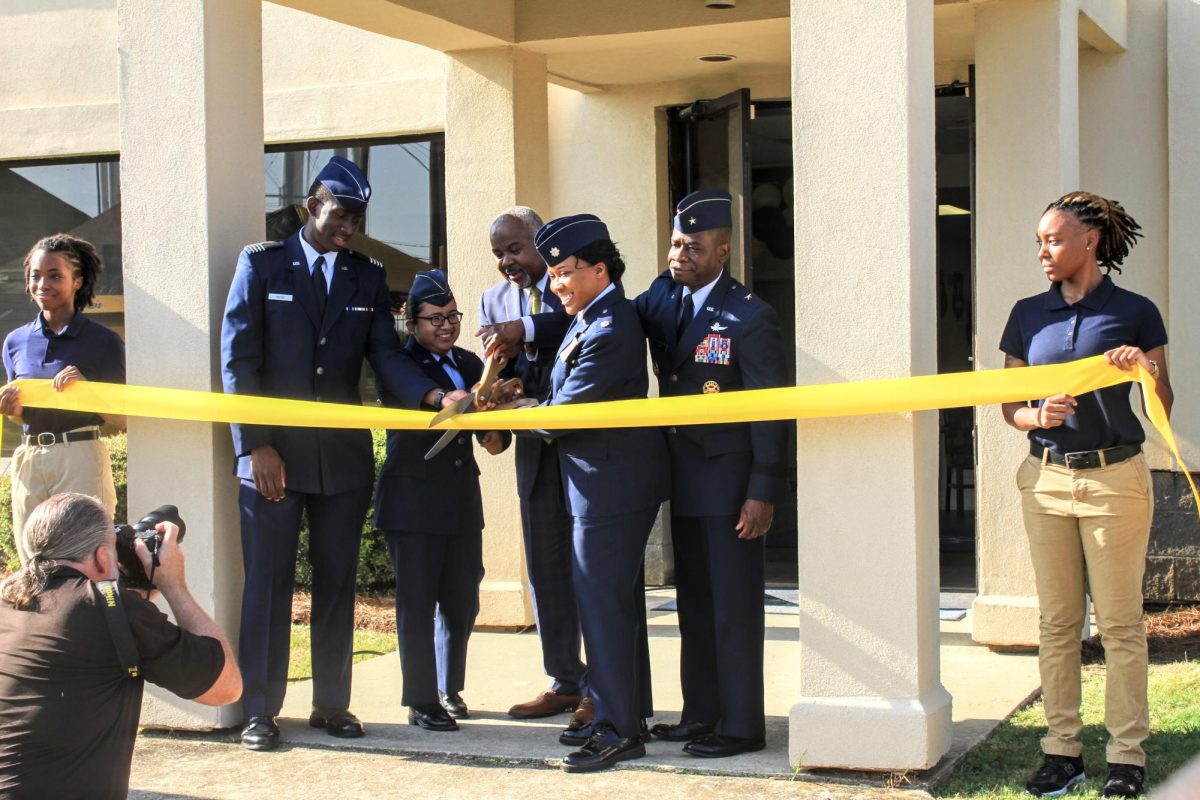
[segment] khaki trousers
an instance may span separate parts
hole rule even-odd
[[[1086,612],[1085,590],[1090,589],[1106,659],[1105,725],[1110,737],[1106,752],[1108,762],[1145,766],[1142,744],[1149,732],[1147,689],[1148,666],[1142,590],[1147,544],[1154,509],[1150,471],[1142,454],[1114,465],[1090,470],[1072,470],[1028,457],[1017,473],[1040,606],[1039,660],[1048,730],[1041,747],[1047,755],[1080,756],[1082,751],[1080,705],[1081,694],[1080,635]]]
[[[41,446],[34,444],[22,444],[15,451],[11,462],[13,523],[13,534],[20,560],[23,565],[29,557],[24,538],[24,529],[27,518],[39,504],[53,495],[64,492],[76,492],[89,495],[99,500],[111,515],[116,511],[116,497],[109,454],[103,442],[99,439]]]

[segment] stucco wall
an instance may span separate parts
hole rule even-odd
[[[368,32],[280,6],[263,3],[263,69],[266,142],[280,142],[429,132],[444,128],[444,55],[428,48]],[[27,42],[27,46],[0,48],[0,159],[37,158],[116,152],[119,148],[117,96],[118,53],[116,0],[0,0],[7,42]]]

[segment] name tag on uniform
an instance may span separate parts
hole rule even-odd
[[[280,301],[284,301],[289,302],[293,300],[293,294],[268,293],[268,300]]]

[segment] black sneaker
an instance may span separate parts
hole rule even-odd
[[[1107,778],[1101,796],[1105,798],[1135,798],[1143,795],[1145,779],[1145,768],[1134,765],[1118,763],[1108,763]]]
[[[1046,754],[1041,766],[1026,785],[1026,790],[1029,794],[1039,797],[1058,797],[1067,793],[1072,787],[1086,780],[1082,758]]]

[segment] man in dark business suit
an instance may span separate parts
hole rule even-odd
[[[395,575],[397,633],[403,680],[402,703],[409,707],[409,723],[431,731],[457,731],[456,719],[470,718],[468,708],[460,693],[464,689],[468,642],[479,608],[479,586],[484,574],[482,555],[483,510],[473,440],[477,439],[493,456],[506,448],[512,437],[508,431],[462,432],[434,457],[426,461],[425,455],[443,434],[439,431],[388,431],[387,452],[375,495],[375,525],[384,532]],[[405,355],[446,393],[468,389],[480,380],[484,364],[471,352],[456,346],[462,317],[442,269],[418,272],[406,301],[406,325],[410,335],[404,346]],[[379,393],[384,407],[403,407],[382,382]]]
[[[765,422],[683,426],[667,428],[672,470],[671,514],[681,645],[681,678],[684,706],[679,724],[656,724],[651,732],[662,740],[687,742],[684,751],[698,757],[723,757],[762,749],[765,745],[763,662],[764,608],[764,535],[770,530],[775,506],[788,492],[784,462],[789,422]],[[730,250],[731,198],[726,192],[701,189],[678,203],[668,260],[669,266],[635,302],[648,338],[661,397],[776,387],[787,379],[784,348],[777,315],[772,308],[731,277],[725,269]]]
[[[587,743],[564,758],[563,769],[571,773],[605,769],[620,761],[644,756],[644,719],[652,713],[642,565],[646,541],[660,505],[667,495],[667,454],[661,431],[651,428],[532,431],[525,435],[555,438],[568,511],[573,517],[573,577],[576,595],[587,600],[580,605],[581,626],[589,665],[588,690],[596,708]],[[644,335],[635,310],[619,284],[625,266],[603,223],[593,215],[584,214],[552,220],[540,229],[534,243],[550,271],[552,288],[573,320],[555,357],[546,406],[641,398],[647,394]]]
[[[295,562],[302,513],[308,516],[313,574],[312,653],[314,704],[310,724],[338,737],[363,736],[363,726],[349,710],[355,578],[361,533],[374,475],[371,439],[367,430],[314,429],[233,424],[245,575],[238,659],[244,678],[243,708],[249,720],[240,737],[248,749],[269,750],[279,743],[276,721],[286,689]],[[316,178],[306,201],[309,217],[301,231],[287,241],[251,245],[242,251],[229,293],[222,330],[221,350],[224,389],[228,393],[341,403],[361,403],[358,384],[365,356],[389,391],[412,407],[434,400],[440,388],[403,356],[394,324],[382,265],[346,249],[365,212],[371,188],[356,164],[335,156]]]
[[[517,719],[541,718],[577,708],[583,702],[570,724],[578,729],[591,722],[593,707],[584,694],[585,667],[579,656],[581,640],[577,602],[571,577],[572,518],[566,507],[558,464],[558,445],[554,439],[519,437],[515,449],[515,466],[531,600],[542,648],[544,672],[551,678],[551,686],[530,701],[514,705],[507,713]],[[496,338],[499,349],[511,358],[506,375],[521,378],[526,396],[543,402],[549,393],[549,377],[562,336],[571,319],[550,289],[546,266],[532,241],[543,220],[530,208],[519,206],[506,210],[491,223],[490,235],[492,250],[504,279],[483,292],[480,304],[480,333]]]

